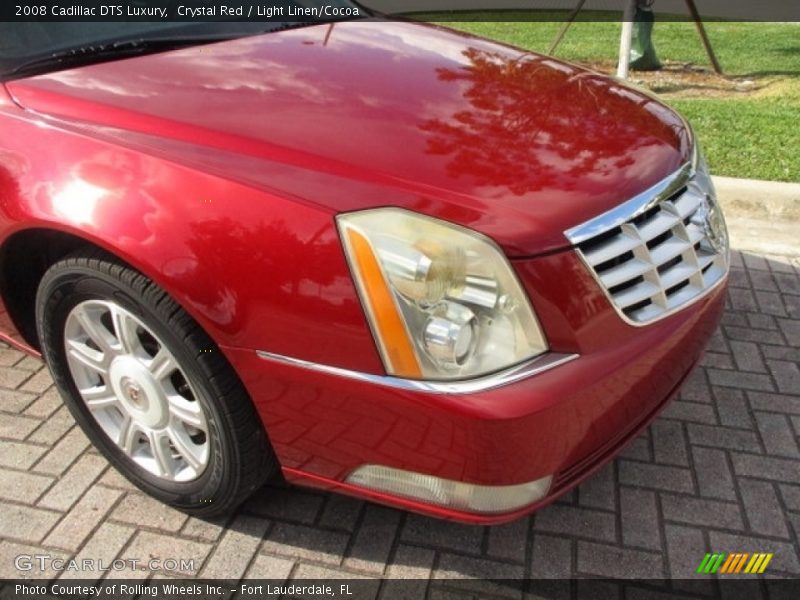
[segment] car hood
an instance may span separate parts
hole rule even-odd
[[[8,91],[22,107],[56,118],[64,126],[78,128],[188,164],[338,212],[385,205],[397,205],[457,222],[495,238],[512,255],[531,255],[568,245],[563,231],[609,209],[652,186],[687,162],[691,140],[681,119],[657,100],[611,79],[559,61],[437,27],[401,22],[345,22],[307,27],[105,63],[9,82]]]

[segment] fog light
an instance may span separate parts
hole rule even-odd
[[[484,486],[454,481],[379,465],[365,465],[357,469],[346,478],[347,483],[452,509],[478,513],[499,513],[511,511],[531,504],[545,497],[550,489],[552,477],[548,476],[528,483],[506,486]]]

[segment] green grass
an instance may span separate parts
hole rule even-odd
[[[668,102],[688,119],[695,129],[714,173],[719,175],[780,181],[800,181],[800,100],[796,95],[793,99],[776,97],[729,100],[713,98],[672,99]]]
[[[749,93],[733,92],[725,93],[703,88],[679,90],[661,94],[665,101],[676,108],[692,122],[715,173],[738,177],[800,182],[800,25],[782,23],[707,22],[706,28],[727,77],[737,81],[751,80],[760,91]],[[503,22],[487,20],[489,13],[470,13],[457,22],[448,20],[444,25],[538,52],[546,52],[560,27],[561,22],[532,21],[523,13],[505,13]],[[554,54],[566,60],[593,63],[602,62],[611,69],[618,54],[620,23],[612,20],[595,22],[575,22]],[[693,23],[660,21],[656,24],[653,39],[661,61],[708,66],[709,62]],[[436,15],[428,15],[425,20],[437,20]]]

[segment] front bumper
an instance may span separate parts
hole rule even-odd
[[[223,348],[255,400],[287,480],[338,491],[437,516],[477,523],[495,523],[511,520],[547,504],[602,467],[657,415],[689,374],[719,322],[724,302],[724,281],[688,308],[646,327],[632,327],[621,320],[573,250],[540,258],[518,261],[514,265],[533,302],[554,352],[579,355],[575,360],[497,388],[468,393],[441,393],[383,385],[260,357],[252,350]],[[485,486],[510,486],[552,476],[553,481],[547,496],[533,504],[502,513],[480,514],[449,509],[344,483],[355,469],[369,463]]]

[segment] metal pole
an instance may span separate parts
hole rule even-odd
[[[690,13],[694,21],[698,32],[715,72],[720,75],[723,74],[722,67],[718,61],[707,34],[699,13],[696,7],[694,0],[685,0]]]
[[[548,52],[548,54],[552,55],[575,20],[587,0],[580,0],[577,6],[571,13],[554,40]]]
[[[637,0],[627,0],[623,15],[622,31],[621,35],[619,60],[617,72],[617,76],[623,79],[627,79],[629,73],[630,63],[630,53],[632,44],[633,24]]]

